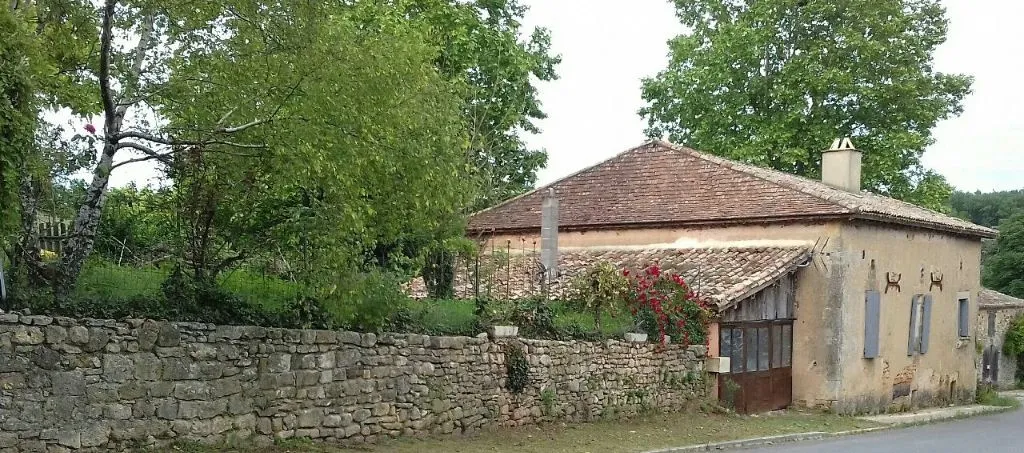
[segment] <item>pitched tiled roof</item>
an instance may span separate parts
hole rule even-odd
[[[562,229],[603,227],[679,225],[742,222],[768,222],[781,220],[852,217],[904,224],[968,235],[991,237],[996,234],[994,230],[907,203],[866,192],[854,193],[834,188],[818,181],[720,158],[660,141],[652,141],[541,188],[477,213],[469,219],[470,232],[540,230],[540,205],[548,189],[553,189],[560,201],[559,224]]]
[[[595,263],[610,262],[620,269],[639,270],[656,263],[666,272],[679,273],[693,289],[716,304],[721,309],[752,295],[791,271],[804,262],[809,255],[808,246],[722,246],[695,248],[627,249],[620,248],[562,249],[559,255],[559,276],[549,283],[549,297],[556,299],[563,295],[571,281]],[[489,287],[492,294],[499,298],[519,299],[540,293],[538,254],[485,256],[483,260],[494,259],[498,262],[484,262],[480,267],[489,269],[490,278],[481,277],[481,294],[487,294]],[[474,294],[475,274],[471,272],[459,273],[461,268],[476,269],[475,265],[466,267],[464,263],[456,263],[456,297],[472,298]],[[421,298],[427,295],[421,278],[412,282],[408,290],[411,296]]]
[[[983,308],[1024,308],[1024,300],[996,291],[988,289],[983,289],[979,291],[978,300],[979,306]]]

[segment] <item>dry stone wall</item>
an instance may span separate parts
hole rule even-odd
[[[0,453],[84,450],[120,450],[186,440],[213,443],[244,441],[267,444],[274,438],[302,437],[346,443],[372,442],[388,437],[466,433],[493,427],[527,425],[555,419],[575,421],[647,410],[676,411],[705,396],[704,347],[637,345],[620,342],[569,342],[357,333],[145,321],[80,320],[0,313]],[[506,353],[512,342],[521,346],[529,365],[529,384],[521,394],[507,391]]]

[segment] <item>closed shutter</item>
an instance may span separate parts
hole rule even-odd
[[[865,317],[864,340],[864,358],[876,358],[879,354],[880,305],[880,293],[875,290],[868,290],[865,296]]]
[[[969,303],[967,299],[959,299],[958,302],[959,315],[958,320],[959,321],[958,328],[958,333],[960,337],[969,337]],[[990,320],[990,325],[994,324],[994,320]],[[990,330],[994,330],[994,326],[990,326]]]
[[[933,299],[931,294],[928,294],[923,297],[924,306],[922,320],[921,319],[922,327],[922,336],[920,344],[920,351],[922,354],[927,353],[928,349],[930,333],[930,322],[932,305]]]
[[[908,350],[907,352],[908,356],[912,356],[917,350],[918,341],[917,334],[917,318],[919,299],[919,295],[912,296],[912,302],[910,306],[910,319],[908,333]]]

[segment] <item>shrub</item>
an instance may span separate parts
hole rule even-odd
[[[570,287],[570,299],[573,306],[582,311],[590,312],[593,316],[595,328],[600,331],[602,314],[607,313],[615,317],[625,305],[630,287],[629,280],[610,263],[602,262],[593,266],[584,273],[572,281]]]
[[[408,319],[409,314],[405,310],[409,299],[402,291],[398,280],[390,274],[378,271],[372,271],[360,274],[353,274],[343,286],[342,290],[331,295],[328,300],[327,307],[341,326],[347,329],[366,332],[379,332],[399,326]]]
[[[1005,354],[1014,357],[1018,357],[1024,354],[1024,315],[1019,315],[1013,319],[1007,329],[1004,340],[1003,349]]]
[[[693,292],[680,275],[662,272],[658,265],[652,265],[632,276],[632,285],[628,300],[629,309],[637,321],[637,327],[646,332],[649,336],[663,340],[666,335],[671,336],[674,340],[686,345],[707,343],[708,335],[708,325],[711,315],[708,303]],[[623,271],[623,275],[630,276],[629,271]]]
[[[529,364],[523,349],[519,344],[512,343],[508,345],[505,353],[505,357],[507,376],[506,388],[516,394],[522,393],[529,384],[530,380],[529,375]]]

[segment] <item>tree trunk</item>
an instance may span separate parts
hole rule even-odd
[[[116,150],[116,144],[107,142],[104,146],[100,159],[94,170],[92,181],[75,219],[70,236],[67,241],[54,280],[54,293],[59,304],[67,301],[74,288],[85,261],[92,251],[103,207],[114,155]]]

